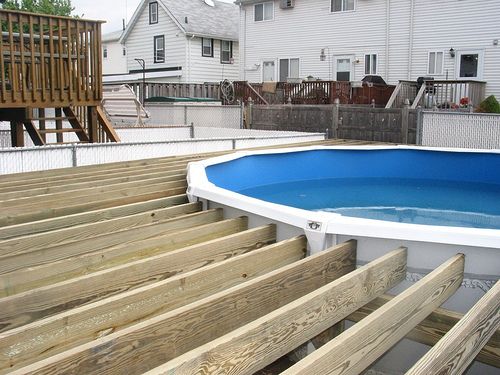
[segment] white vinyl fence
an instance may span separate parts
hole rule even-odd
[[[417,144],[428,146],[460,148],[487,149],[500,149],[500,115],[490,114],[468,113],[441,111],[423,111],[419,116],[417,127]]]
[[[63,145],[38,147],[12,148],[0,149],[0,174],[5,174],[44,170],[76,166],[80,166],[152,158],[232,150],[254,147],[275,145],[324,140],[326,135],[319,133],[273,132],[259,131],[244,131],[243,136],[237,136],[213,138],[198,138],[149,142]],[[219,128],[213,130],[221,134],[228,130]]]

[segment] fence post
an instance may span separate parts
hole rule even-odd
[[[339,98],[335,98],[333,103],[332,114],[332,119],[331,128],[329,132],[328,131],[330,137],[334,139],[338,138],[339,118],[340,99]]]
[[[190,138],[193,139],[195,138],[195,135],[194,124],[195,123],[191,122],[190,127]]]
[[[77,167],[78,166],[77,155],[77,146],[74,144],[72,147],[72,165],[73,167]]]
[[[253,99],[250,97],[249,96],[248,102],[247,121],[247,127],[248,129],[252,129],[253,121]]]
[[[418,106],[417,109],[417,118],[416,137],[416,145],[422,145],[423,127],[423,111],[421,106]]]
[[[244,118],[245,106],[243,100],[240,103],[240,129],[243,129],[244,127]]]
[[[410,104],[409,99],[404,99],[404,104],[401,110],[401,143],[406,144],[408,143],[408,138],[409,116],[409,112]]]
[[[187,105],[184,105],[184,125],[188,126],[188,109]]]
[[[376,103],[375,99],[372,99],[371,102],[371,107],[374,108],[376,107]]]

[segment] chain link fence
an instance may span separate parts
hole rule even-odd
[[[209,104],[189,105],[170,104],[160,103],[148,103],[145,108],[150,113],[150,118],[147,125],[192,125],[195,127],[210,127],[240,129],[243,123],[243,106],[235,105],[226,106]]]
[[[441,147],[461,148],[484,149],[500,149],[500,115],[490,114],[468,113],[441,111],[422,111],[418,114],[417,135],[417,140],[419,145]]]

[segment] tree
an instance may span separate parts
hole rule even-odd
[[[64,16],[71,16],[71,13],[75,10],[71,3],[71,0],[6,0],[3,6],[3,9],[19,10],[24,11],[35,13],[55,15]]]

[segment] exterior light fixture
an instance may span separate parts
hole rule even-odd
[[[450,57],[454,58],[456,54],[456,53],[453,47],[449,50]]]
[[[323,47],[321,50],[320,57],[320,61],[325,61],[326,59],[325,49]]]

